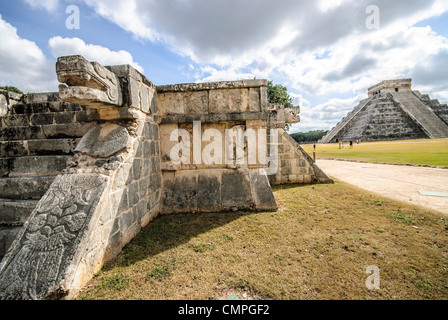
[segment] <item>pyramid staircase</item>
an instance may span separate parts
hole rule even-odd
[[[57,93],[49,94],[32,94],[24,96],[20,103],[9,107],[8,113],[0,118],[0,260],[5,255],[20,229],[26,221],[55,178],[67,167],[67,163],[81,137],[87,133],[95,124],[98,115],[78,105],[61,102]]]
[[[398,139],[415,139],[425,137],[426,133],[423,128],[413,121],[412,116],[397,102],[393,101],[390,93],[385,93],[374,97],[359,113],[352,125],[347,127],[347,129],[344,133],[344,139],[347,141],[353,141],[367,139],[371,141]]]
[[[415,93],[409,90],[400,92],[392,93],[393,97],[401,103],[408,111],[425,129],[429,133],[431,138],[444,138],[448,137],[448,127],[446,123],[434,112],[434,110],[424,103],[422,101]]]

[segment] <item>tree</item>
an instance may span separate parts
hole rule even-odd
[[[292,104],[293,98],[288,94],[288,90],[285,86],[277,84],[275,86],[272,81],[268,81],[267,94],[268,92],[268,99],[269,103],[279,103],[283,104],[287,109],[295,106]],[[285,129],[287,131],[289,130],[290,126],[289,124],[286,124]]]
[[[288,90],[285,86],[277,84],[278,85],[274,85],[272,81],[268,81],[268,97],[269,103],[280,103],[284,104],[287,108],[293,107],[292,100],[293,102],[293,98],[289,97]]]
[[[0,86],[0,90],[1,89],[8,91],[13,92],[20,94],[23,94],[23,92],[17,88],[13,86]]]
[[[321,130],[315,130],[317,131],[312,131],[305,133],[297,133],[291,134],[291,136],[296,142],[301,143],[313,143],[317,142],[322,139],[325,135],[327,135],[329,131]]]

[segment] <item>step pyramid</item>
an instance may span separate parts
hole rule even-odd
[[[438,100],[431,100],[428,95],[424,95],[411,89],[412,79],[400,79],[383,81],[369,89],[369,98],[362,101],[339,123],[322,139],[322,143],[329,143],[355,141],[369,141],[396,140],[430,138],[448,138],[448,106],[440,104]]]

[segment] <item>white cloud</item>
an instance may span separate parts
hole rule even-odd
[[[44,9],[50,12],[54,12],[57,8],[58,6],[59,0],[26,0],[24,1],[32,7],[32,8],[43,9]]]
[[[0,85],[11,85],[16,87],[25,92],[57,91],[58,84],[54,68],[54,63],[47,59],[40,48],[33,42],[19,37],[17,33],[17,29],[5,21],[0,17],[0,33],[2,36],[0,43]]]
[[[93,0],[83,0],[86,4],[94,8],[97,13],[108,20],[113,22],[125,30],[130,32],[140,39],[146,39],[152,41],[159,41],[160,37],[158,33],[149,26],[150,21],[147,17],[147,13],[143,10],[141,6],[145,6],[145,1],[133,0],[120,1],[114,0],[105,1]],[[151,4],[151,0],[146,2],[147,5]]]
[[[2,36],[2,41],[0,41],[0,85],[11,85],[16,87],[25,92],[35,92],[58,91],[58,84],[55,68],[55,60],[47,58],[36,43],[19,37],[16,28],[4,20],[0,17],[0,33]],[[96,61],[104,65],[112,65],[129,64],[135,67],[139,71],[143,72],[143,68],[137,63],[133,59],[130,53],[122,50],[117,52],[101,46],[88,44],[78,38],[68,38],[54,37],[49,40],[50,49],[55,58],[61,56],[79,54],[83,56],[90,61]]]
[[[112,51],[109,49],[99,45],[87,44],[81,39],[77,38],[63,38],[59,36],[49,39],[49,45],[53,55],[56,58],[61,56],[74,55],[81,55],[89,61],[95,61],[103,65],[114,65],[129,64],[139,71],[143,73],[143,68],[138,63],[134,61],[132,55],[128,52],[123,50],[117,51]]]

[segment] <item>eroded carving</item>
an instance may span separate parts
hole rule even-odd
[[[122,94],[118,77],[112,72],[98,63],[94,62],[90,62],[81,56],[77,55],[75,56],[59,57],[56,66],[56,71],[59,82],[67,84],[59,86],[59,91],[62,101],[76,103],[89,107],[96,108],[104,107],[106,105],[113,105],[119,107],[123,105],[123,101]]]
[[[126,128],[115,124],[108,123],[97,126],[84,136],[75,150],[75,151],[85,153],[93,157],[108,158],[119,152],[127,147],[130,140],[130,136]]]
[[[58,177],[49,190],[41,200],[3,261],[0,267],[0,299],[31,299],[36,300],[45,298],[52,293],[57,291],[64,286],[63,282],[66,278],[69,265],[76,262],[72,261],[76,256],[76,250],[82,250],[79,245],[106,186],[108,179],[104,177],[85,175],[66,175]]]

